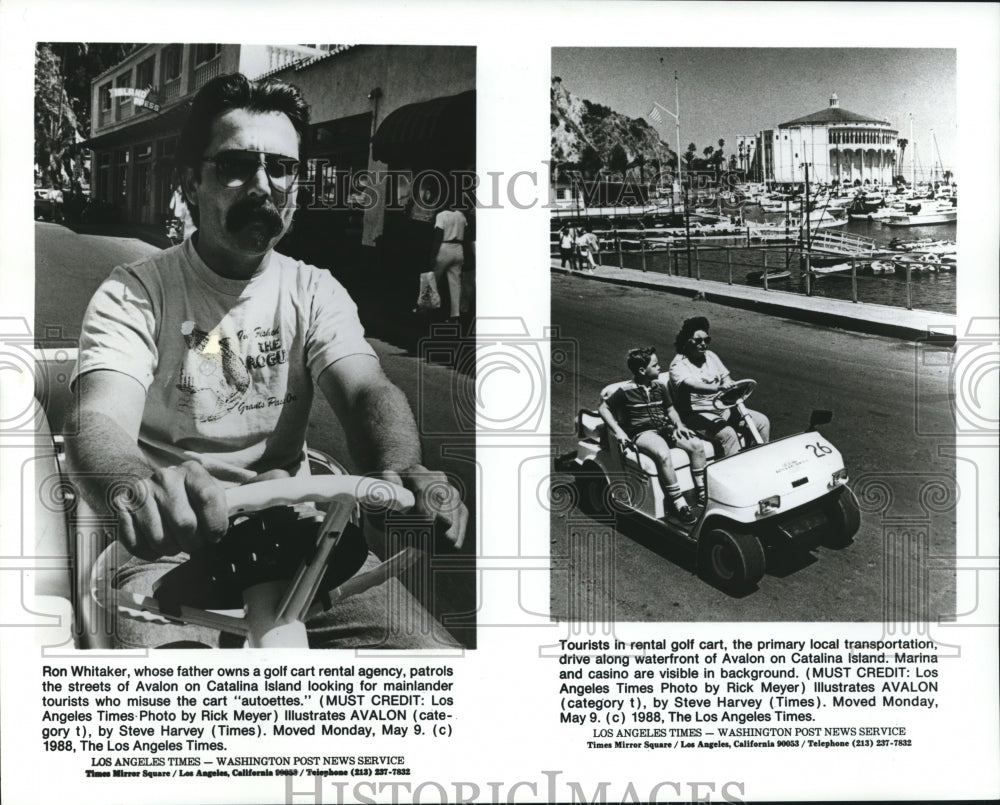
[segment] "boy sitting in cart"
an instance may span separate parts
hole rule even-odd
[[[673,405],[667,385],[660,380],[660,366],[654,347],[630,349],[626,363],[633,375],[632,379],[609,389],[598,410],[606,425],[625,450],[631,444],[641,453],[650,457],[656,465],[658,477],[666,499],[671,502],[678,518],[685,523],[693,523],[697,518],[683,496],[670,456],[671,447],[678,446],[685,450],[691,457],[691,470],[699,505],[704,505],[706,496],[705,485],[706,456],[700,440],[695,433],[684,425]]]

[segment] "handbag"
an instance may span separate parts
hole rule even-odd
[[[441,298],[439,293],[435,276],[432,270],[420,274],[420,282],[417,302],[416,307],[416,311],[431,311],[439,309],[441,305]]]

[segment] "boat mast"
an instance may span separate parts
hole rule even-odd
[[[937,157],[937,164],[939,164],[941,169],[942,181],[944,180],[944,168],[940,153],[938,144],[933,129],[931,131],[932,139]]]
[[[911,192],[915,191],[916,187],[916,160],[915,162],[916,146],[913,131],[913,116],[910,112],[910,143],[912,147],[911,156]]]
[[[675,69],[675,106],[676,112],[674,116],[675,120],[677,147],[678,177],[678,189],[682,191],[683,185],[681,166],[681,144],[679,114],[679,87],[677,71]]]
[[[761,136],[762,168],[763,174],[762,178],[765,192],[766,193],[768,189],[767,184],[767,174],[766,151],[766,145],[764,139],[764,132],[762,129]]]

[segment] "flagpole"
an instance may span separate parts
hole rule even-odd
[[[654,105],[674,118],[675,123],[677,146],[677,180],[676,191],[678,195],[682,195],[683,191],[682,162],[681,164],[681,143],[679,117],[679,92],[678,75],[675,70],[675,104],[676,112],[669,110],[661,104],[655,101]]]
[[[678,176],[678,189],[683,192],[683,184],[681,168],[681,144],[679,118],[679,87],[677,70],[675,72],[675,103],[676,113],[675,117],[677,146]]]

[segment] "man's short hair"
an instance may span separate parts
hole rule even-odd
[[[302,148],[303,136],[309,124],[309,108],[297,86],[272,78],[252,82],[240,72],[219,76],[207,83],[195,97],[179,138],[178,151],[179,167],[198,170],[202,159],[210,141],[212,123],[220,115],[232,109],[244,109],[250,112],[263,113],[279,112],[286,115],[298,134],[300,151],[299,158],[303,158]]]
[[[630,350],[627,357],[627,365],[629,369],[633,374],[637,374],[640,370],[645,369],[649,364],[652,356],[656,354],[656,349],[652,346],[636,348]]]
[[[696,332],[700,330],[708,333],[709,329],[709,322],[707,318],[703,316],[698,316],[685,320],[675,339],[675,348],[677,353],[682,353],[689,338]]]

